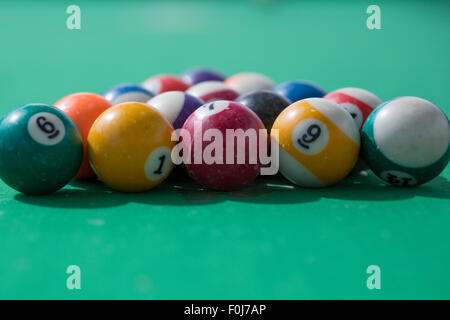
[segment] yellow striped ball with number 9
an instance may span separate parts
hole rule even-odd
[[[350,172],[358,158],[360,146],[360,138],[359,131],[351,115],[345,110],[332,101],[321,98],[309,98],[293,103],[282,111],[275,121],[271,131],[272,143],[279,144],[279,168],[281,172],[287,179],[296,184],[305,187],[321,187],[331,185],[338,182]]]
[[[156,186],[168,176],[173,167],[171,159],[171,150],[175,143],[170,140],[173,129],[169,122],[155,108],[139,102],[127,102],[112,107],[102,113],[92,126],[88,138],[87,147],[90,164],[96,174],[105,184],[114,189],[125,192],[143,192]]]

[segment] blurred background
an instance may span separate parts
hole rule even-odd
[[[160,73],[180,73],[189,67],[200,66],[213,67],[229,75],[242,71],[256,71],[264,73],[278,82],[286,80],[301,79],[314,81],[329,91],[343,86],[357,86],[371,90],[383,100],[400,95],[417,95],[429,99],[440,106],[448,104],[448,85],[450,41],[450,1],[375,1],[381,10],[382,30],[369,30],[366,26],[368,1],[297,1],[293,0],[161,1],[80,1],[2,1],[0,15],[0,36],[3,43],[0,62],[0,110],[4,112],[25,103],[38,101],[50,103],[72,92],[87,91],[100,92],[119,82],[139,82],[152,75]],[[66,29],[66,7],[76,3],[81,9],[81,30]]]

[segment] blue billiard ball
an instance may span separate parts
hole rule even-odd
[[[312,98],[314,97],[321,98],[327,93],[317,85],[313,83],[304,81],[291,81],[289,82],[285,82],[275,87],[273,91],[287,98],[293,103],[300,100],[308,98]]]
[[[0,178],[12,188],[26,194],[35,195],[48,194],[61,188],[69,182],[76,174],[80,167],[83,155],[83,144],[81,135],[75,124],[66,114],[55,107],[41,104],[29,104],[15,110],[4,117],[0,123]]]
[[[103,97],[114,105],[121,103],[128,102],[140,102],[145,103],[154,96],[154,94],[141,86],[135,84],[131,84],[125,83],[127,84],[120,84],[112,87],[103,93]]]

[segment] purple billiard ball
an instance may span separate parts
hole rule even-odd
[[[168,121],[172,124],[175,129],[181,128],[186,120],[196,109],[204,104],[202,100],[187,93],[180,91],[170,91],[158,95],[148,101],[147,104],[154,107],[159,110]]]
[[[226,77],[221,73],[214,70],[208,69],[203,69],[197,68],[199,69],[195,69],[189,70],[183,74],[182,79],[184,81],[191,86],[201,82],[210,81],[224,81]]]

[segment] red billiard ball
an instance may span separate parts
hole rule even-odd
[[[324,96],[324,98],[335,102],[341,107],[348,111],[351,115],[355,122],[361,132],[363,124],[371,112],[378,106],[383,102],[380,99],[372,93],[364,89],[349,87],[351,88],[344,88],[333,91]]]
[[[141,85],[146,89],[157,95],[164,92],[173,91],[185,91],[190,87],[183,80],[176,76],[163,74],[164,75],[159,75],[151,77],[146,80]]]
[[[197,84],[189,88],[186,92],[206,102],[209,102],[217,100],[235,100],[239,95],[237,92],[228,86],[224,82],[218,81],[206,81]]]

